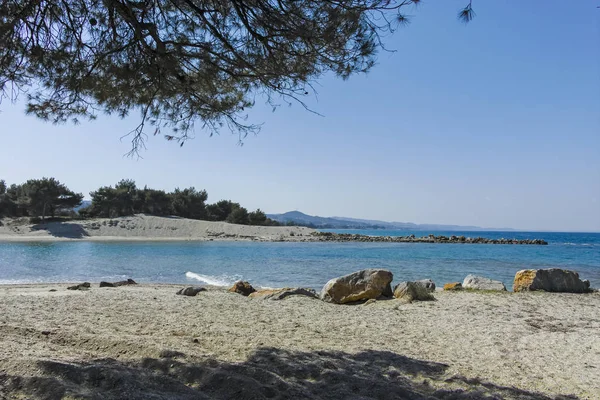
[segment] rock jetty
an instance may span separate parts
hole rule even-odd
[[[351,234],[327,232],[313,232],[312,237],[314,241],[349,242],[384,242],[407,243],[442,243],[465,244],[506,244],[529,245],[547,245],[547,241],[540,239],[492,239],[480,237],[450,236],[441,235],[437,236],[431,234],[427,236],[417,237],[415,235],[401,236],[372,236],[356,234]]]

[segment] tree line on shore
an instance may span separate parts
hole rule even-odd
[[[83,202],[82,193],[76,193],[54,178],[42,178],[40,179],[31,179],[21,184],[12,184],[8,186],[4,180],[0,180],[0,217],[29,217],[44,220],[48,217],[68,217],[91,218],[99,217],[112,218],[137,214],[148,214],[158,216],[176,216],[186,218],[213,221],[224,221],[237,224],[277,226],[281,223],[270,219],[260,209],[250,212],[239,204],[230,200],[221,200],[212,204],[207,204],[208,195],[205,190],[197,190],[193,187],[182,189],[177,188],[171,192],[144,187],[139,189],[134,181],[129,179],[120,180],[115,186],[103,186],[90,193],[92,203],[87,207],[74,211]]]

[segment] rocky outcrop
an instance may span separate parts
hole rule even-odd
[[[100,282],[99,287],[116,287],[128,285],[133,285],[138,284],[132,279],[128,279],[124,281],[112,282],[108,282],[104,281]]]
[[[318,298],[316,291],[312,289],[300,288],[282,288],[280,289],[273,289],[259,290],[250,294],[249,297],[254,298],[260,298],[266,300],[281,300],[287,297],[292,296],[304,296],[312,298]]]
[[[177,295],[194,296],[203,291],[206,291],[207,289],[203,287],[188,287],[180,290],[176,293]]]
[[[469,275],[463,280],[462,286],[464,289],[479,290],[490,290],[505,291],[507,290],[504,284],[500,281],[478,276],[473,275]]]
[[[257,291],[255,290],[249,282],[245,281],[238,281],[233,284],[233,286],[227,291],[240,294],[244,296],[248,296],[252,293]]]
[[[459,282],[455,282],[451,283],[448,283],[444,284],[443,289],[445,291],[451,291],[462,290],[463,288],[461,283]]]
[[[339,304],[342,304],[364,300],[375,299],[382,296],[391,297],[392,293],[391,286],[391,282],[393,279],[393,275],[390,271],[377,269],[367,269],[333,279],[326,283],[321,292],[320,296],[323,301]]]
[[[574,271],[554,268],[548,269],[530,269],[518,271],[515,275],[513,289],[515,292],[530,291],[535,291],[540,290],[550,292],[585,293],[590,291],[590,285],[589,281],[580,279],[578,273]]]
[[[91,284],[89,282],[85,282],[80,284],[68,287],[66,288],[69,290],[87,290],[91,288]]]
[[[419,282],[409,282],[403,282],[397,285],[394,289],[393,294],[395,298],[404,300],[408,302],[419,301],[426,301],[435,300],[434,296],[431,293],[426,287],[426,286]]]
[[[540,239],[492,239],[480,237],[473,238],[462,236],[436,236],[431,234],[427,236],[417,237],[415,235],[405,236],[371,236],[356,234],[342,234],[330,232],[311,232],[313,240],[320,241],[347,242],[385,242],[408,243],[443,243],[466,244],[502,244],[509,245],[513,244],[526,245],[547,245],[547,241]]]

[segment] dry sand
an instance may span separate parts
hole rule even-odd
[[[268,241],[303,241],[312,239],[311,233],[316,231],[305,227],[287,227],[251,226],[226,223],[196,220],[174,217],[159,217],[139,214],[134,216],[109,219],[92,219],[79,221],[57,222],[42,224],[32,224],[24,223],[23,219],[15,220],[6,219],[0,222],[0,241],[54,241],[58,240],[129,241],[210,240],[245,240]]]
[[[95,283],[90,291],[66,291],[67,284],[0,286],[0,398],[155,399],[310,399],[413,399],[430,398],[457,399],[509,399],[600,398],[600,294],[585,294],[436,292],[437,301],[405,304],[397,300],[378,301],[368,304],[339,306],[296,295],[279,301],[248,298],[216,288],[192,297],[174,295],[181,285],[143,285],[100,289]]]

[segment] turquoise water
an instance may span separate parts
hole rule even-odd
[[[501,280],[510,288],[516,271],[526,268],[560,267],[576,270],[583,279],[589,279],[594,287],[600,287],[600,234],[571,233],[477,232],[431,232],[435,234],[477,236],[492,238],[540,238],[549,241],[549,246],[397,243],[269,243],[247,242],[122,242],[108,243],[86,242],[24,243],[0,243],[0,284],[19,283],[117,280],[131,277],[139,282],[154,283],[202,283],[227,285],[238,279],[249,280],[253,285],[268,287],[301,286],[319,289],[331,278],[365,268],[386,268],[394,273],[395,281],[430,278],[439,285],[452,281],[462,281],[467,274],[474,273]],[[418,236],[426,236],[429,232],[383,231],[362,231],[355,233],[387,235],[405,235],[413,233]]]

